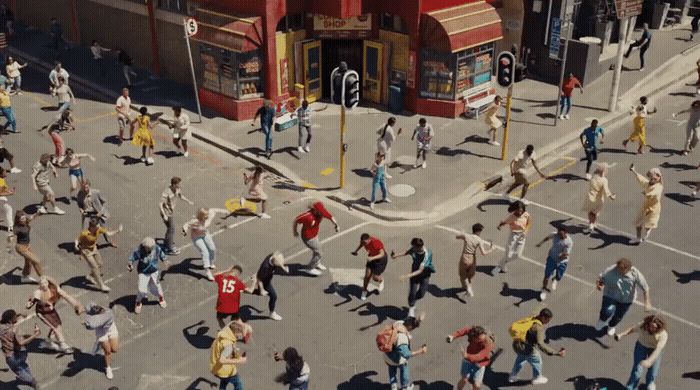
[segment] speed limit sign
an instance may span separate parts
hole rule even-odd
[[[185,22],[186,31],[188,35],[189,36],[193,36],[197,34],[198,30],[198,25],[195,19],[191,18],[187,18]]]

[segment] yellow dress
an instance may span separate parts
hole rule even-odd
[[[489,129],[499,129],[502,125],[502,121],[496,116],[501,106],[500,105],[492,104],[485,112],[484,119],[485,123],[489,126]]]
[[[638,141],[641,147],[646,145],[646,132],[645,121],[647,114],[647,110],[645,106],[639,106],[636,110],[636,114],[633,120],[633,131],[627,141]]]
[[[589,213],[599,214],[603,207],[604,202],[606,198],[612,195],[608,185],[608,179],[599,175],[594,175],[590,180],[586,198],[584,199],[584,203],[582,210]]]
[[[636,226],[649,229],[657,227],[660,216],[661,209],[661,205],[660,201],[663,193],[663,185],[660,183],[650,184],[648,178],[637,173],[636,177],[643,189],[644,201],[636,221]]]
[[[151,133],[150,128],[150,120],[149,116],[145,115],[146,116],[138,116],[136,120],[138,127],[131,142],[133,145],[151,147],[152,149],[155,145],[155,142]]]

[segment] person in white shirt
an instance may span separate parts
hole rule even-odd
[[[391,149],[394,141],[396,140],[397,136],[401,134],[402,130],[401,127],[395,134],[393,128],[396,122],[396,117],[390,117],[385,125],[378,130],[379,137],[377,140],[377,153],[383,154],[385,156],[385,160],[386,168],[390,168],[391,164]],[[388,179],[393,178],[387,173],[385,176]]]
[[[6,65],[6,72],[9,79],[9,83],[17,94],[21,94],[21,76],[20,69],[24,68],[28,66],[26,63],[21,65],[11,56],[7,58]]]
[[[124,134],[124,129],[128,126],[130,129],[130,137],[129,139],[133,138],[133,129],[130,125],[131,119],[131,112],[130,108],[131,104],[131,100],[129,96],[129,88],[123,88],[121,96],[117,99],[115,109],[117,113],[118,124],[119,128],[119,142],[120,146],[125,139],[123,138]]]
[[[55,92],[58,98],[58,110],[57,114],[56,119],[60,119],[64,111],[70,108],[75,101],[75,97],[73,93],[71,88],[67,85],[66,81],[63,77],[59,76],[58,80],[58,84],[55,90]]]
[[[66,84],[68,84],[69,76],[68,72],[62,68],[62,64],[56,61],[54,69],[50,72],[49,76],[50,88],[50,92],[52,96],[56,96],[56,91],[55,91],[58,86],[59,82],[59,77],[63,78]]]
[[[175,119],[168,127],[173,130],[173,144],[178,148],[178,152],[182,154],[185,158],[189,156],[188,147],[188,141],[191,137],[191,131],[189,127],[191,122],[190,118],[187,114],[182,112],[182,106],[174,106],[173,109]],[[180,152],[180,140],[182,143],[182,149],[184,153]]]
[[[106,51],[107,52],[111,51],[111,49],[104,48],[99,44],[97,40],[93,40],[91,46],[91,50],[93,57],[96,62],[98,66],[100,71],[100,75],[104,77],[106,72],[103,55]]]
[[[197,213],[196,217],[192,219],[183,225],[182,230],[183,235],[186,236],[189,230],[194,245],[199,251],[202,257],[203,265],[206,272],[206,278],[211,281],[214,280],[211,270],[216,268],[214,264],[216,248],[211,235],[207,229],[211,224],[217,213],[224,213],[228,214],[228,210],[213,208],[200,208]]]
[[[428,124],[425,118],[419,118],[419,125],[414,130],[411,140],[416,138],[417,146],[417,150],[416,161],[413,168],[418,168],[421,156],[423,160],[421,166],[424,170],[427,166],[427,153],[431,148],[431,142],[434,136],[434,130],[431,124]]]
[[[533,145],[527,145],[525,149],[520,151],[512,161],[510,165],[511,176],[513,176],[515,180],[513,184],[508,189],[505,193],[506,197],[516,188],[521,185],[523,186],[520,198],[523,200],[531,183],[527,179],[526,171],[531,164],[537,172],[544,180],[548,177],[542,173],[538,167],[536,161],[536,156]]]

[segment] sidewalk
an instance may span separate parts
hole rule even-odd
[[[612,75],[611,71],[592,84],[586,85],[583,96],[575,92],[571,120],[564,120],[553,126],[557,92],[557,87],[530,80],[517,83],[514,89],[511,126],[507,161],[500,161],[500,147],[488,146],[486,136],[487,127],[482,120],[464,119],[427,118],[437,131],[427,169],[412,169],[415,158],[415,142],[408,140],[418,120],[418,116],[398,115],[395,129],[403,128],[403,132],[394,145],[392,158],[400,165],[389,170],[394,179],[388,180],[391,204],[378,203],[373,211],[367,207],[372,181],[368,169],[372,164],[378,130],[391,114],[372,108],[360,107],[349,112],[346,139],[348,145],[345,187],[337,191],[339,179],[339,107],[325,103],[312,104],[313,137],[310,154],[297,152],[297,128],[273,134],[274,153],[271,161],[257,156],[264,141],[262,133],[248,122],[235,122],[209,114],[193,130],[195,137],[254,163],[262,164],[275,173],[290,179],[290,184],[276,184],[292,190],[313,192],[342,202],[351,207],[385,220],[410,220],[437,219],[463,209],[471,196],[482,190],[484,181],[502,174],[508,180],[507,165],[514,154],[528,144],[534,144],[542,166],[547,164],[548,155],[567,153],[566,145],[578,157],[578,143],[572,143],[593,117],[609,130],[616,123],[626,123],[628,119],[627,108],[643,95],[652,95],[694,72],[697,50],[694,42],[687,42],[688,26],[680,26],[673,30],[656,31],[648,54],[646,71],[623,71],[620,89],[620,113],[606,112]],[[137,70],[139,77],[132,89],[132,101],[138,106],[146,104],[153,110],[169,113],[168,105],[182,104],[192,112],[193,104],[192,87],[153,77],[145,70]],[[92,60],[88,48],[73,48],[62,57],[64,65],[71,75],[71,81],[115,100],[124,81],[117,63],[110,65],[108,79],[102,79],[94,67],[87,66]],[[18,35],[11,45],[17,56],[27,59],[35,65],[50,67],[45,49],[40,44],[48,39],[41,32],[31,29]],[[625,64],[629,68],[638,69],[638,58],[633,55]]]

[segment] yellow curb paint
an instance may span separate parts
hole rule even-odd
[[[569,161],[561,167],[555,169],[552,171],[547,173],[547,176],[551,177],[560,173],[573,165],[577,163],[577,159],[572,157],[567,156],[565,157],[561,157],[560,159]],[[537,186],[547,179],[541,178],[534,182],[531,183],[528,190],[530,190]],[[522,193],[522,188],[518,193],[517,197],[521,197]]]
[[[246,200],[243,207],[241,207],[240,202],[240,198],[231,198],[226,200],[225,205],[226,209],[231,212],[235,212],[241,210],[246,210],[256,214],[257,211],[257,205],[250,201]]]
[[[312,189],[316,188],[316,186],[312,184],[307,182],[303,182],[302,185],[303,187],[308,189]]]
[[[328,167],[320,172],[321,175],[323,176],[327,176],[334,172],[334,168],[330,167]]]

